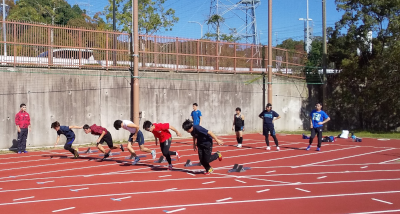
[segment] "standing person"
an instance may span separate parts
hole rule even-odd
[[[26,107],[25,103],[20,105],[20,110],[15,116],[15,122],[17,129],[17,143],[18,147],[17,150],[18,154],[21,154],[22,152],[27,153],[26,148],[26,140],[28,135],[28,131],[31,131],[30,116],[28,112],[26,112]]]
[[[210,165],[210,163],[218,158],[220,162],[222,159],[222,154],[218,151],[212,155],[213,138],[217,143],[219,145],[223,145],[223,142],[220,140],[211,132],[199,125],[194,125],[192,121],[187,120],[183,123],[182,128],[193,136],[193,147],[194,151],[198,150],[198,153],[200,162],[205,169],[205,175],[209,175],[213,172],[213,168]]]
[[[101,126],[96,126],[98,125],[94,124],[91,126],[90,126],[86,124],[83,127],[84,132],[87,134],[92,133],[90,134],[95,135],[99,136],[99,137],[96,142],[97,142],[97,147],[100,151],[104,153],[104,159],[109,157],[110,154],[112,149],[117,149],[118,147],[113,145],[113,142],[112,137],[109,131]],[[105,141],[106,142],[109,148],[109,150],[106,154],[106,152],[102,145]],[[122,152],[123,150],[123,146],[121,143],[120,148]]]
[[[160,148],[163,154],[167,160],[169,165],[169,170],[172,170],[173,166],[171,162],[171,155],[176,155],[176,156],[179,161],[180,157],[178,151],[170,151],[170,146],[172,142],[172,138],[171,134],[168,129],[170,129],[175,132],[177,136],[181,137],[181,135],[178,130],[177,130],[172,126],[168,124],[170,123],[155,123],[153,124],[149,121],[145,121],[143,125],[143,129],[147,131],[152,132],[155,138],[155,144],[158,145],[157,142],[157,138],[159,139],[160,143]]]
[[[320,146],[321,148],[323,126],[326,122],[330,121],[330,117],[323,111],[320,109],[322,109],[322,105],[321,103],[317,103],[315,107],[316,109],[311,112],[310,115],[310,121],[311,135],[309,141],[309,145],[306,149],[307,151],[311,149],[311,145],[316,134],[317,132],[318,142],[318,143],[316,151],[320,151]]]
[[[239,149],[240,147],[241,149],[243,140],[242,133],[244,130],[244,117],[241,113],[241,108],[237,107],[236,110],[236,114],[234,115],[233,124],[232,130],[235,130],[236,134],[236,138],[238,143],[237,146]]]
[[[280,150],[274,127],[274,121],[280,119],[281,117],[276,112],[272,110],[272,104],[268,103],[266,106],[266,110],[263,111],[259,116],[262,120],[263,118],[263,134],[265,137],[265,139],[267,146],[266,150],[270,150],[269,141],[269,136],[268,138],[269,131],[272,138],[273,137],[276,147],[277,151],[281,151]]]
[[[201,111],[199,110],[198,109],[198,105],[197,103],[193,103],[193,111],[191,113],[192,120],[194,125],[201,125],[202,115]]]
[[[145,143],[143,133],[139,130],[139,126],[133,123],[132,121],[128,120],[116,120],[114,123],[114,127],[117,131],[118,130],[122,127],[124,129],[129,131],[130,133],[128,140],[128,144],[127,147],[129,151],[131,154],[131,159],[135,158],[133,165],[137,163],[140,159],[137,155],[132,147],[132,145],[136,142],[138,142],[140,150],[140,151],[150,153],[152,153],[151,154],[154,160],[156,157],[156,152],[155,150],[151,150],[145,147],[144,144]]]
[[[65,145],[64,144],[64,149],[70,151],[74,156],[74,158],[78,158],[79,156],[78,152],[77,150],[72,148],[72,145],[75,139],[75,134],[72,129],[80,129],[83,127],[79,126],[60,126],[60,122],[56,121],[51,124],[51,128],[55,129],[57,133],[57,139],[55,144],[54,147],[59,143],[60,137],[61,134],[65,135],[67,139]]]

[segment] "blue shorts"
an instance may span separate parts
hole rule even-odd
[[[263,134],[264,136],[268,136],[269,132],[270,132],[271,137],[272,136],[276,135],[275,131],[274,126],[273,124],[264,124],[263,127]]]
[[[137,138],[135,142],[138,142],[139,146],[143,145],[144,143],[144,138],[143,133],[139,130],[137,134]],[[133,143],[132,137],[134,134],[135,133],[131,133],[129,137],[128,142]]]

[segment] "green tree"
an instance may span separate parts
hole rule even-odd
[[[171,31],[174,24],[178,22],[179,18],[175,16],[175,10],[170,8],[168,9],[164,8],[164,4],[166,0],[139,0],[138,11],[139,9],[139,31],[148,34],[152,34],[159,31],[163,30],[167,31]],[[116,0],[116,17],[118,29],[119,30],[127,32],[131,32],[132,16],[132,0]],[[112,29],[113,9],[112,0],[108,0],[109,2],[108,6],[105,7],[105,13],[107,24],[108,29]]]
[[[280,44],[276,46],[279,48],[287,49],[289,50],[304,51],[304,41],[302,40],[298,41],[294,40],[291,38],[285,40]]]
[[[331,125],[336,129],[344,128],[383,131],[388,131],[400,126],[400,100],[398,96],[400,85],[399,59],[400,55],[400,16],[400,1],[361,0],[357,1],[349,0],[336,0],[337,8],[345,12],[342,18],[336,25],[335,29],[329,32],[329,43],[328,48],[329,60],[335,63],[336,68],[341,70],[340,74],[331,80],[330,85],[332,92],[329,102],[331,116],[335,122]],[[372,31],[375,38],[370,41],[367,36],[369,31]],[[373,50],[370,49],[370,43],[373,43]],[[357,55],[357,48],[361,54]]]

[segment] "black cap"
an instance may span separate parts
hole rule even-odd
[[[120,130],[118,129],[122,127],[121,126],[122,121],[120,120],[116,120],[114,123],[114,127],[116,130]]]

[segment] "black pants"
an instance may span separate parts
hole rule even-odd
[[[28,128],[20,128],[21,132],[18,133],[17,143],[18,147],[18,152],[24,152],[26,149],[26,141],[28,134]]]
[[[172,140],[172,138],[169,138],[169,139],[165,141],[160,143],[160,148],[164,157],[166,158],[169,164],[171,164],[171,155],[176,155],[176,152],[172,151],[169,151]]]
[[[209,144],[201,145],[196,146],[198,147],[198,153],[200,162],[207,172],[211,167],[209,163],[210,163],[215,160],[219,157],[217,153],[215,153],[212,155],[211,156],[212,150],[212,143]]]
[[[106,142],[110,150],[113,146],[113,143],[111,134],[110,133],[109,131],[108,133],[104,135],[102,139],[100,140],[99,144],[104,144],[102,143]]]
[[[321,147],[322,139],[322,127],[317,127],[319,128],[312,128],[311,131],[311,135],[309,141],[309,145],[311,145],[316,134],[317,134],[318,139],[318,143],[317,147],[319,148]]]
[[[71,138],[73,139],[67,139],[67,140],[64,146],[64,149],[70,151],[74,156],[74,149],[72,147],[73,141],[74,143],[75,138]]]
[[[273,137],[275,144],[278,147],[279,146],[275,131],[274,126],[273,124],[263,124],[263,135],[265,136],[265,140],[268,147],[269,147],[269,140],[268,135],[270,132],[271,137]]]

